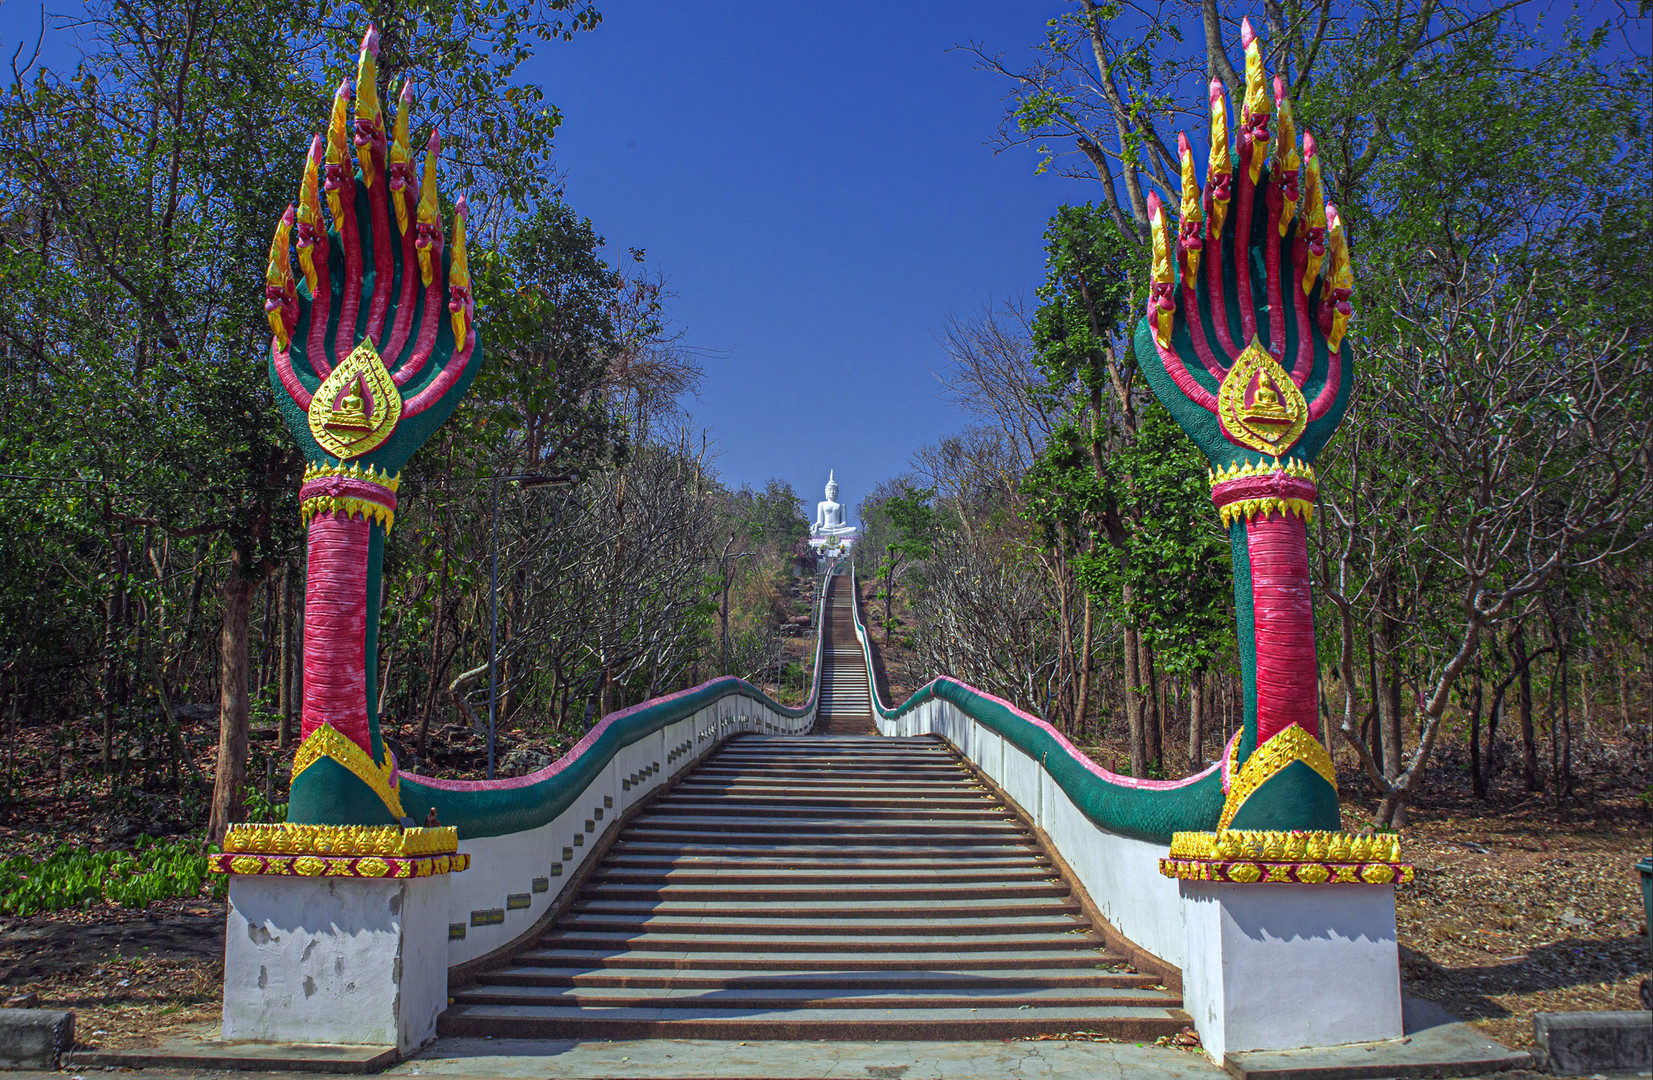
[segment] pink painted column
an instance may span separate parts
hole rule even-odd
[[[306,738],[325,721],[371,754],[371,738],[367,707],[366,669],[367,579],[371,524],[362,518],[323,512],[310,521],[308,536],[308,565],[304,619],[302,738]]]
[[[1257,690],[1257,741],[1259,746],[1293,723],[1318,737],[1316,645],[1305,524],[1301,518],[1277,510],[1255,516],[1246,526],[1251,567]]]

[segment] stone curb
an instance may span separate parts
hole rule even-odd
[[[0,1069],[55,1069],[63,1054],[73,1045],[74,1029],[74,1016],[73,1012],[27,1008],[0,1008]]]
[[[128,1049],[101,1050],[83,1047],[65,1056],[64,1068],[98,1068],[213,1070],[332,1074],[375,1074],[400,1062],[401,1056],[393,1046],[309,1045],[218,1041],[212,1038],[173,1038],[159,1046]]]
[[[1550,1072],[1559,1074],[1632,1073],[1653,1071],[1653,1012],[1636,1010],[1591,1012],[1537,1013],[1533,1019],[1535,1041],[1540,1048],[1540,1064]]]

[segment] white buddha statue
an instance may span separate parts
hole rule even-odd
[[[812,527],[814,536],[846,536],[855,533],[856,529],[846,521],[845,507],[836,500],[839,488],[835,481],[833,471],[829,471],[829,477],[825,489],[825,500],[818,503],[816,517]]]

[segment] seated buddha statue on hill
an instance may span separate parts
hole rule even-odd
[[[812,526],[813,536],[846,536],[856,532],[856,528],[848,523],[845,508],[836,500],[839,488],[835,481],[833,472],[829,470],[829,478],[825,490],[826,499],[818,503],[816,516]]]

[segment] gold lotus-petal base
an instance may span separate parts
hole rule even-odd
[[[1341,832],[1322,831],[1222,830],[1217,832],[1178,832],[1173,835],[1170,857],[1174,859],[1225,860],[1245,859],[1296,862],[1301,861],[1346,863],[1397,862],[1401,859],[1400,837],[1393,833],[1358,835]]]
[[[230,826],[223,844],[225,854],[346,857],[389,856],[406,858],[451,854],[457,851],[457,831],[456,827],[345,826],[279,823],[275,824],[239,824]]]

